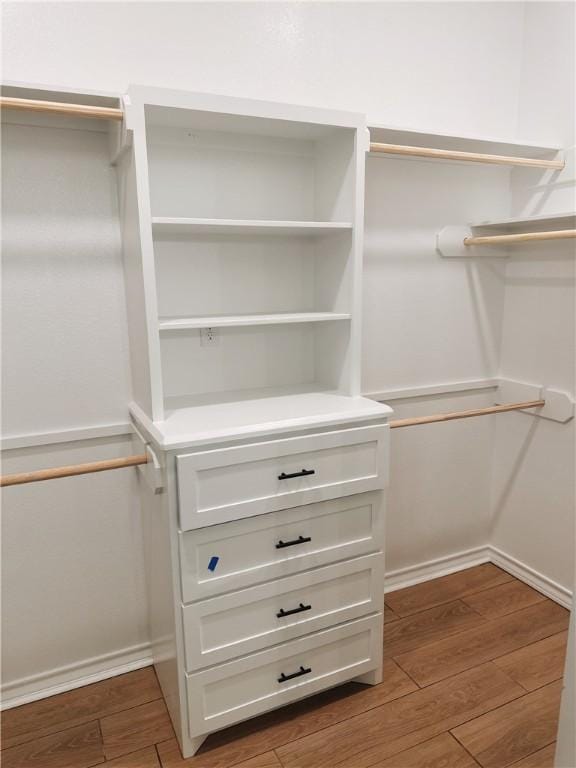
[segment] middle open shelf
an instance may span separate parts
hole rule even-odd
[[[166,331],[221,327],[251,326],[260,325],[277,325],[299,323],[324,322],[351,319],[351,315],[347,313],[323,312],[299,312],[295,313],[282,313],[246,315],[205,316],[187,317],[169,317],[159,318],[159,331]]]
[[[312,221],[236,219],[161,217],[152,217],[152,227],[154,236],[162,238],[177,237],[183,237],[195,235],[286,235],[296,237],[311,237],[352,230],[352,223],[337,221]]]

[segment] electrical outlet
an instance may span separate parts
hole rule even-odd
[[[219,338],[218,329],[211,327],[205,328],[200,328],[200,340],[201,346],[207,347],[211,347],[219,345]]]

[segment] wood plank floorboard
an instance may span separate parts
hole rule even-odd
[[[385,625],[384,634],[384,657],[392,657],[417,649],[432,642],[484,624],[487,621],[474,610],[461,601],[453,601],[393,622],[389,625]]]
[[[552,743],[555,739],[557,730],[561,688],[562,683],[558,681],[528,694],[521,698],[473,720],[453,730],[452,733],[465,748],[470,752],[483,768],[504,768]]]
[[[556,746],[556,742],[553,743],[513,764],[510,768],[554,768],[554,763]]]
[[[545,596],[520,581],[514,580],[501,585],[463,598],[463,602],[485,617],[491,619],[499,617],[546,600]]]
[[[524,690],[494,665],[490,663],[465,672],[457,676],[420,690],[322,731],[279,748],[277,754],[285,768],[366,768],[483,714],[524,694]]]
[[[489,621],[478,627],[427,645],[420,649],[396,656],[394,660],[421,686],[426,686],[456,674],[484,662],[492,660],[539,640],[567,629],[570,612],[553,602],[547,600],[536,605],[495,620]]]
[[[491,563],[487,563],[482,565],[386,594],[386,602],[397,615],[404,616],[461,598],[467,595],[505,583],[515,578]]]
[[[486,564],[386,595],[383,684],[373,687],[349,683],[211,735],[193,758],[183,759],[152,667],[143,669],[3,712],[1,765],[5,768],[295,768],[552,768],[569,613],[494,565]]]
[[[374,768],[478,768],[478,764],[450,733],[444,733],[401,753],[393,756],[381,762],[374,764]]]
[[[105,717],[100,720],[104,753],[109,760],[115,757],[133,752],[145,747],[171,738],[174,734],[166,706],[163,699],[135,707],[129,710]]]
[[[160,760],[155,746],[151,746],[144,749],[125,755],[119,757],[101,764],[101,768],[161,768]]]
[[[18,707],[2,712],[1,737],[3,748],[5,748],[87,722],[161,698],[161,693],[153,667],[148,667],[128,674],[115,677]]]
[[[105,758],[98,721],[89,723],[78,726],[3,750],[1,762],[2,768],[86,768],[103,763]]]
[[[387,624],[396,621],[400,618],[389,606],[385,604],[384,609],[384,623]]]
[[[563,675],[568,635],[567,630],[549,637],[494,660],[496,664],[512,678],[528,691],[534,690],[553,681],[561,679]]]
[[[175,738],[168,741],[158,744],[157,748],[161,763],[162,768],[187,768],[191,766],[197,765],[196,758],[183,759],[176,739]],[[274,751],[269,751],[253,757],[239,763],[229,764],[231,768],[283,768]]]

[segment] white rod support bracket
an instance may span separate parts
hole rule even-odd
[[[568,423],[574,416],[574,399],[568,394],[549,387],[529,384],[508,379],[501,379],[496,395],[496,403],[504,403],[515,399],[519,401],[542,399],[546,402],[542,408],[525,410],[520,412],[562,423]]]
[[[464,241],[473,235],[470,227],[465,225],[451,225],[445,227],[436,234],[436,250],[439,256],[446,258],[468,258],[476,256],[480,254],[485,257],[500,258],[507,258],[509,255],[509,250],[507,246],[498,245],[480,247],[472,245],[465,245]]]
[[[117,122],[113,121],[109,128],[109,138],[111,161],[111,165],[116,166],[126,150],[131,147],[133,138],[133,131],[127,119]],[[128,115],[130,101],[128,96],[124,96],[122,100],[122,106],[124,115]]]
[[[134,432],[133,441],[139,444],[138,448],[141,449],[143,444],[145,452],[148,458],[148,462],[137,467],[139,473],[142,478],[150,489],[156,494],[161,493],[164,489],[164,475],[162,466],[156,454],[146,439],[132,422],[132,428]]]

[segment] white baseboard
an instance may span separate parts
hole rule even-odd
[[[1,687],[1,704],[0,709],[4,710],[71,690],[148,666],[152,664],[152,656],[150,644],[144,643],[96,657],[12,681]]]
[[[391,592],[421,583],[485,563],[491,562],[567,609],[572,609],[573,592],[515,558],[490,545],[486,545],[412,566],[385,573],[385,593]]]
[[[139,645],[13,681],[3,686],[1,692],[2,698],[1,709],[7,709],[71,690],[138,669],[152,664],[151,648],[147,642]],[[493,563],[569,610],[572,604],[572,592],[518,560],[494,547],[486,545],[422,563],[388,572],[385,579],[385,592],[391,592],[489,562]]]
[[[482,546],[419,564],[387,572],[385,578],[385,592],[391,592],[470,568],[490,561],[490,547]]]
[[[524,563],[496,548],[490,545],[490,559],[493,563],[517,578],[564,607],[570,610],[573,606],[573,594],[571,590],[559,584],[551,579],[528,566]]]

